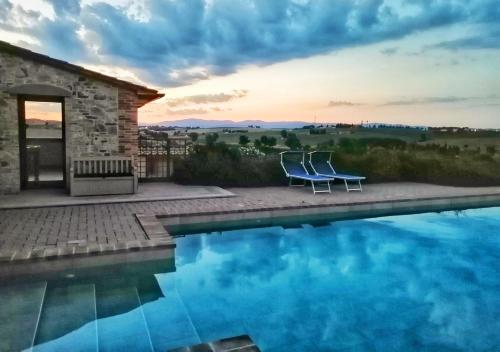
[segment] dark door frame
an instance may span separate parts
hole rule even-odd
[[[65,123],[65,101],[64,97],[54,96],[28,95],[18,95],[17,104],[18,102],[18,115],[19,147],[20,169],[20,181],[21,189],[31,188],[27,181],[27,166],[26,143],[26,139],[25,102],[27,101],[42,102],[52,102],[61,103],[61,120],[63,151],[63,156],[62,154],[63,162],[62,168],[63,174],[63,181],[48,181],[39,183],[36,187],[65,187],[66,183],[66,146]]]

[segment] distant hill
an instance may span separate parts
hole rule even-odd
[[[36,118],[26,118],[26,124],[28,124],[30,126],[56,126],[56,127],[61,125],[61,121],[53,120],[47,120]]]
[[[251,120],[238,121],[226,120],[208,120],[191,118],[189,119],[185,119],[170,121],[164,121],[150,125],[170,126],[175,127],[182,127],[184,128],[189,127],[212,128],[218,128],[223,127],[236,128],[252,126],[259,126],[262,128],[283,128],[288,129],[295,128],[299,128],[305,125],[311,125],[311,122],[299,121],[273,121]]]

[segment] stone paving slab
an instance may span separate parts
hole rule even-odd
[[[234,196],[234,194],[219,187],[213,186],[200,186],[180,185],[169,182],[157,182],[155,183],[141,183],[136,194],[98,196],[90,196],[72,197],[66,193],[64,189],[39,189],[27,190],[15,195],[0,195],[0,209],[14,209],[38,207],[46,207],[75,205],[125,203],[132,202],[169,200],[192,199],[228,197]]]
[[[231,212],[243,212],[278,209],[283,210],[290,208],[308,208],[357,204],[370,204],[400,200],[445,199],[456,197],[500,196],[500,187],[469,188],[451,187],[410,183],[392,183],[390,184],[367,184],[362,193],[345,192],[342,185],[336,186],[332,194],[325,193],[313,195],[309,188],[268,187],[260,188],[235,188],[230,190],[237,197],[203,199],[148,201],[109,204],[75,205],[38,208],[14,209],[0,210],[0,260],[4,261],[43,258],[58,258],[68,256],[112,253],[118,251],[127,251],[158,246],[172,246],[172,242],[162,228],[154,221],[154,217],[198,215]]]

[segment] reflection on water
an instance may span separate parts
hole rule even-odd
[[[151,350],[160,351],[234,335],[247,334],[265,351],[500,351],[500,207],[459,212],[436,213],[339,222],[317,227],[306,225],[296,228],[273,227],[188,236],[177,239],[176,273],[152,268],[147,273],[125,274],[122,286],[100,288],[90,280],[80,282],[78,287],[69,285],[47,286],[39,326],[35,337],[36,351],[73,350]],[[24,307],[23,315],[36,310],[43,287],[22,291],[33,303]],[[0,330],[0,342],[6,335],[3,326]],[[27,331],[34,328],[26,318]],[[4,288],[0,296],[9,298]]]
[[[265,350],[290,351],[293,344],[297,350],[332,350],[355,347],[360,350],[397,351],[500,351],[500,208],[488,209],[391,217],[339,222],[319,227],[304,226],[297,229],[270,228],[226,232],[222,235],[187,236],[178,240],[176,286],[203,341],[245,331]]]

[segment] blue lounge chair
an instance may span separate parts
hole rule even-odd
[[[305,152],[291,152],[287,151],[280,153],[280,163],[286,175],[289,179],[289,186],[305,186],[307,181],[311,182],[312,189],[314,194],[324,192],[331,193],[330,182],[334,178],[318,175],[309,174],[305,166]],[[317,189],[315,184],[320,184],[322,183],[326,183],[327,187],[326,189]],[[304,182],[301,184],[293,184],[293,179],[298,179]]]
[[[343,180],[346,188],[347,192],[354,191],[362,191],[361,181],[367,178],[366,177],[347,174],[337,173],[332,165],[331,159],[332,153],[330,152],[321,152],[318,151],[314,152],[309,152],[309,163],[312,169],[316,175],[329,177],[337,179]],[[357,183],[359,187],[350,187],[348,183]]]

